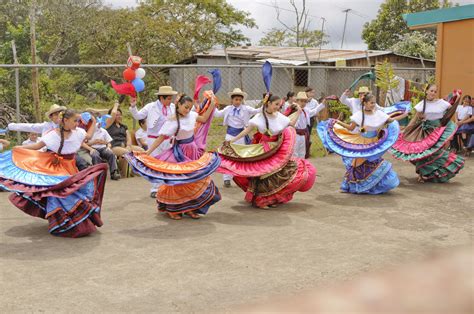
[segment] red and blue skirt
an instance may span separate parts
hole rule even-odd
[[[90,234],[103,224],[100,215],[108,165],[104,164],[95,165],[79,172],[75,165],[74,155],[59,155],[49,152],[42,152],[20,148],[16,148],[10,151],[0,154],[0,187],[12,192],[9,198],[12,204],[31,216],[43,218],[48,220],[50,233],[57,236],[68,237],[80,237]]]

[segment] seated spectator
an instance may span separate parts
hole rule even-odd
[[[23,147],[25,145],[27,145],[37,143],[40,141],[41,141],[41,137],[38,137],[38,134],[30,131],[28,139],[22,142]]]
[[[98,118],[98,122],[96,126],[95,131],[91,139],[86,143],[84,143],[82,147],[86,148],[90,152],[91,163],[94,165],[105,162],[107,162],[109,167],[111,178],[113,180],[119,180],[121,176],[120,175],[117,166],[117,159],[115,155],[110,148],[111,146],[112,139],[108,132],[103,128],[106,124],[107,115],[100,118]]]
[[[78,126],[83,129],[87,132],[87,136],[85,142],[91,139],[95,131],[96,119],[88,112],[83,112],[80,116],[80,120]],[[77,168],[81,171],[92,165],[92,160],[91,160],[89,151],[86,148],[82,147],[75,155],[76,163]]]
[[[127,177],[128,162],[121,156],[127,153],[132,151],[144,151],[141,147],[137,146],[132,146],[131,136],[126,125],[122,124],[122,111],[118,107],[118,101],[114,106],[109,112],[114,122],[112,124],[107,130],[112,139],[111,148],[118,160],[119,168],[120,173],[122,177]]]
[[[456,122],[458,126],[458,129],[452,143],[454,149],[460,152],[466,152],[466,146],[472,133],[474,133],[474,123],[470,122],[473,115],[473,112],[471,104],[472,100],[470,95],[464,95],[461,105],[457,107],[456,114]]]
[[[147,138],[147,134],[146,129],[147,131],[147,126],[146,119],[138,120],[140,127],[135,133],[135,137],[138,144],[141,147],[145,150],[147,150],[147,141],[146,143]]]

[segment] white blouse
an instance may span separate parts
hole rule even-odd
[[[458,106],[456,110],[457,116],[458,121],[464,120],[464,119],[469,117],[473,115],[472,107],[468,105],[466,106]]]
[[[279,112],[271,114],[266,114],[268,120],[269,126],[269,130],[272,135],[277,135],[281,133],[285,128],[289,126],[291,120],[286,116]],[[266,129],[266,124],[265,119],[262,113],[258,113],[249,121],[249,125],[257,128],[260,133],[265,133]]]
[[[441,119],[444,115],[444,114],[451,106],[452,105],[442,99],[438,99],[434,101],[432,101],[426,100],[425,118],[428,120],[436,120]],[[415,110],[418,112],[422,112],[423,110],[423,101],[421,101],[415,106]]]
[[[194,134],[194,130],[196,125],[196,121],[199,114],[194,111],[190,111],[185,117],[180,116],[180,128],[176,138],[178,140],[186,139],[192,137]],[[174,117],[166,121],[162,128],[160,130],[159,135],[163,135],[171,137],[175,135],[178,125],[176,118],[176,115]]]
[[[375,110],[374,114],[369,114],[365,113],[364,116],[364,125],[362,126],[362,111],[359,111],[353,114],[350,119],[354,122],[360,127],[363,127],[368,131],[376,131],[382,127],[387,121],[390,117],[384,112],[381,110]]]
[[[86,131],[81,128],[77,128],[74,130],[72,130],[69,137],[65,138],[61,154],[71,154],[75,153],[79,150],[87,135]],[[58,153],[59,148],[61,140],[60,135],[56,132],[56,128],[47,133],[43,136],[41,141],[46,145],[47,149],[52,151]]]

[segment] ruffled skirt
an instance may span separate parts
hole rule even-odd
[[[405,161],[409,161],[416,166],[416,173],[422,175],[425,181],[436,182],[446,182],[455,176],[464,166],[464,158],[455,154],[444,148],[450,141],[456,132],[457,128],[456,124],[450,121],[444,126],[440,126],[440,120],[435,120],[431,121],[427,120],[422,122],[421,128],[428,134],[420,140],[412,142],[405,139],[406,135],[401,133],[399,140],[393,146],[389,152],[396,158]]]
[[[346,166],[346,173],[343,181],[341,185],[341,190],[344,192],[358,194],[383,194],[395,188],[399,185],[399,179],[395,171],[393,171],[391,163],[381,158],[371,161],[367,160],[359,166],[353,166],[353,159],[343,157],[343,160]]]
[[[399,134],[399,127],[397,122],[390,123],[387,128],[369,135],[363,136],[359,133],[351,133],[346,129],[336,124],[335,120],[331,119],[319,123],[317,130],[324,146],[328,149],[342,156],[346,171],[341,187],[341,191],[357,194],[383,194],[395,188],[399,185],[399,180],[397,174],[392,168],[391,163],[382,159],[383,155],[397,139]]]
[[[80,172],[75,168],[75,159],[65,159],[52,153],[15,148],[17,149],[0,154],[0,187],[12,192],[9,198],[12,204],[31,216],[47,219],[49,224],[49,232],[54,235],[66,237],[80,237],[90,234],[103,224],[100,215],[102,201],[107,171],[107,164],[99,164],[88,168]]]
[[[303,159],[292,157],[296,136],[295,128],[286,128],[279,137],[269,141],[263,135],[259,144],[246,145],[232,144],[224,144],[219,150],[222,161],[218,171],[225,174],[233,175],[234,182],[245,192],[245,200],[257,207],[263,207],[286,203],[292,200],[294,193],[307,191],[311,189],[315,182],[316,174],[316,169],[311,163]]]
[[[140,175],[152,183],[156,183],[161,184],[157,192],[157,196],[158,210],[173,213],[179,213],[194,212],[202,214],[206,214],[210,206],[218,202],[221,198],[219,191],[209,176],[219,167],[220,159],[216,153],[203,153],[200,158],[193,160],[186,156],[185,162],[177,162],[172,152],[173,148],[162,153],[159,157],[166,158],[171,161],[160,160],[142,153],[135,152],[127,154],[124,156],[132,167],[134,172]],[[184,152],[194,156],[195,151],[192,144],[184,144],[189,147],[182,147]]]

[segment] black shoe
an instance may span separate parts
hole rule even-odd
[[[151,192],[150,195],[151,198],[155,199],[157,194],[157,192]]]
[[[114,180],[118,180],[122,177],[121,176],[118,171],[114,171],[111,175],[111,179]]]
[[[225,180],[224,183],[224,187],[228,188],[231,187],[231,183],[230,180]]]

